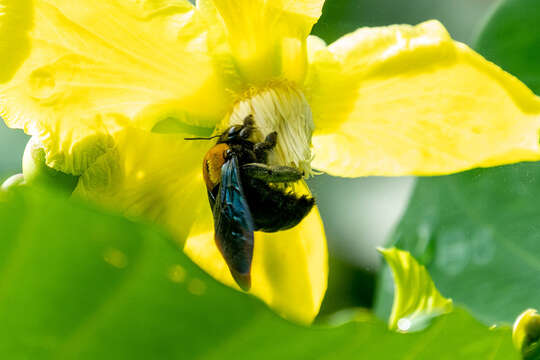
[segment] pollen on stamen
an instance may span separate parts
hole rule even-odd
[[[252,141],[262,141],[266,135],[274,131],[278,133],[276,150],[269,154],[269,165],[284,165],[298,168],[308,177],[313,174],[311,167],[312,156],[311,143],[314,126],[311,109],[302,91],[289,84],[273,84],[270,86],[249,90],[238,101],[231,112],[224,120],[221,127],[226,128],[232,125],[242,124],[247,115],[253,115],[257,130]]]

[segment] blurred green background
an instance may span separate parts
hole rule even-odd
[[[25,145],[28,138],[22,131],[8,129],[2,120],[0,123],[0,178],[4,178],[9,175],[16,172],[21,172],[21,160]]]
[[[371,306],[375,283],[374,274],[381,262],[374,248],[383,243],[402,214],[405,208],[414,184],[414,178],[382,178],[344,179],[322,175],[316,177],[309,182],[318,202],[326,228],[331,256],[331,269],[329,289],[323,308],[323,314],[347,306],[361,305]],[[322,17],[313,32],[330,43],[340,36],[362,26],[380,26],[399,23],[415,24],[430,19],[438,19],[444,24],[455,39],[467,43],[471,42],[496,0],[410,0],[406,1],[386,0],[327,0]],[[21,171],[21,158],[27,138],[22,132],[8,129],[1,122],[0,127],[0,178]]]

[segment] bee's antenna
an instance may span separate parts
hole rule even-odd
[[[216,136],[208,137],[202,137],[188,138],[184,138],[184,140],[208,140],[218,137],[222,136],[220,135],[214,135]]]

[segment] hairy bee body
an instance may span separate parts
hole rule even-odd
[[[209,201],[214,215],[214,226],[216,243],[225,259],[236,282],[245,290],[249,289],[251,281],[250,273],[254,242],[253,231],[274,232],[291,228],[298,224],[310,211],[314,204],[314,198],[305,195],[298,196],[288,189],[287,184],[301,179],[304,175],[295,168],[284,166],[271,166],[267,164],[268,152],[275,148],[277,133],[270,133],[262,143],[255,143],[249,140],[254,130],[253,118],[249,116],[245,120],[243,125],[232,126],[220,135],[216,145],[209,150],[203,161],[203,175],[207,188]]]

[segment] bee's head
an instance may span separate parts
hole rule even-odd
[[[254,122],[253,115],[249,115],[244,119],[244,123],[241,125],[235,125],[231,126],[224,131],[219,138],[217,143],[225,143],[229,144],[234,143],[243,143],[248,142],[255,128],[255,124]]]
[[[249,139],[253,133],[255,127],[255,123],[252,115],[248,115],[244,120],[243,125],[235,125],[231,126],[224,131],[221,135],[217,135],[209,137],[200,137],[184,138],[184,140],[210,140],[217,137],[218,138],[217,144],[223,143],[228,144],[244,144],[247,142],[251,142]]]

